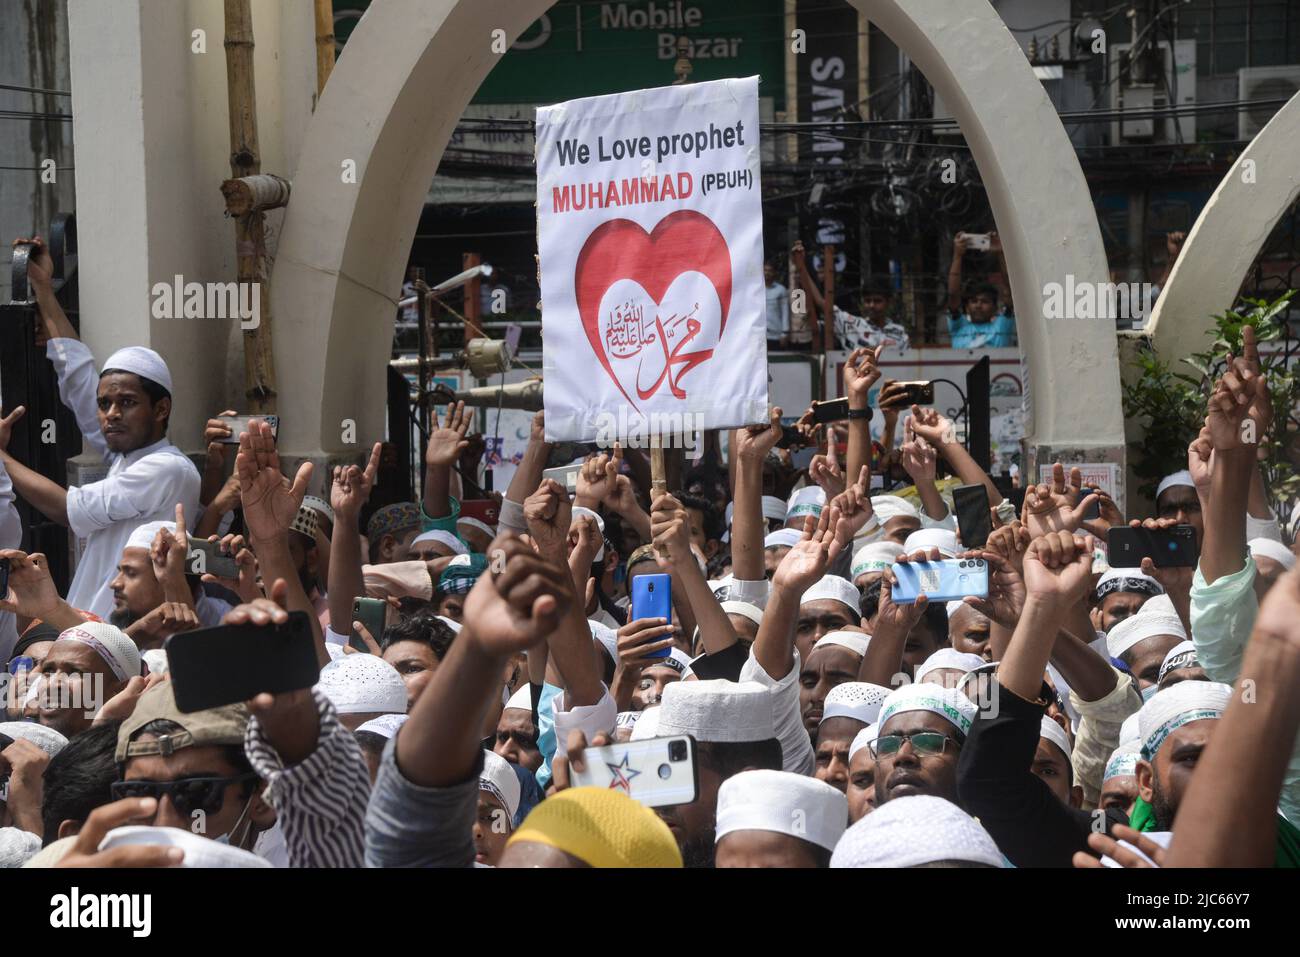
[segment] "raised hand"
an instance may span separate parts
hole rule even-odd
[[[868,397],[870,388],[881,378],[881,371],[877,365],[886,345],[883,344],[874,348],[861,347],[855,350],[846,359],[843,371],[845,387],[851,408],[864,409],[868,407]]]
[[[368,500],[376,480],[381,455],[382,443],[373,444],[370,456],[364,469],[354,466],[336,466],[333,471],[332,482],[330,493],[330,505],[337,515],[349,516],[353,521]]]
[[[536,491],[524,501],[524,514],[531,538],[541,553],[553,558],[563,558],[571,522],[572,509],[566,489],[553,480],[545,478]]]
[[[1140,565],[1142,571],[1159,582],[1169,596],[1174,599],[1179,597],[1189,599],[1195,571],[1195,567],[1158,567],[1150,557],[1144,557]],[[1128,523],[1130,527],[1162,531],[1172,529],[1180,523],[1174,518],[1149,518],[1144,520],[1133,519]]]
[[[190,590],[184,578],[186,572],[188,555],[188,539],[183,502],[175,505],[175,529],[160,528],[155,536],[150,549],[150,557],[155,577],[172,600],[180,601],[189,596]]]
[[[426,447],[425,462],[427,467],[439,467],[450,468],[456,463],[461,453],[469,444],[465,437],[473,417],[473,409],[465,406],[464,402],[458,402],[453,405],[448,404],[442,425],[432,430]]]
[[[1113,835],[1102,833],[1091,833],[1087,839],[1088,846],[1099,856],[1095,856],[1083,851],[1076,851],[1071,859],[1075,868],[1101,868],[1105,866],[1100,859],[1101,855],[1109,857],[1122,867],[1128,869],[1161,867],[1166,853],[1165,849],[1146,834],[1138,832],[1130,827],[1121,825],[1113,828]],[[1118,840],[1123,840],[1139,850],[1141,854],[1120,845]]]
[[[1085,512],[1098,498],[1094,492],[1080,500],[1082,481],[1081,471],[1076,467],[1071,468],[1067,482],[1064,467],[1058,461],[1053,467],[1051,484],[1030,485],[1026,491],[1023,514],[1023,520],[1031,536],[1037,538],[1050,532],[1061,531],[1075,531],[1080,527]]]
[[[11,438],[13,427],[25,414],[25,406],[16,406],[7,416],[0,417],[0,451],[6,451]],[[0,415],[4,411],[0,409]]]
[[[1242,357],[1229,356],[1226,370],[1216,385],[1208,403],[1206,422],[1213,448],[1219,451],[1229,451],[1247,446],[1256,447],[1261,444],[1272,420],[1272,408],[1266,380],[1261,373],[1254,328],[1246,325],[1242,330]]]
[[[465,629],[483,650],[495,657],[505,659],[538,643],[555,631],[574,600],[573,584],[568,568],[538,556],[516,537],[502,536],[493,541],[488,549],[489,569],[478,580],[467,596],[464,608]]]
[[[912,405],[911,410],[910,428],[912,433],[923,439],[936,449],[942,448],[946,444],[956,443],[955,427],[951,421],[939,413],[936,409]]]
[[[206,421],[204,429],[204,441],[206,448],[207,467],[214,469],[224,467],[226,444],[223,440],[233,435],[230,425],[222,418],[237,415],[237,411],[228,409],[220,413],[218,417],[211,418]]]
[[[573,552],[577,554],[585,565],[594,561],[604,543],[599,527],[594,519],[590,515],[580,514],[571,518],[572,523],[568,535],[568,542]]]
[[[669,569],[675,566],[695,565],[696,560],[691,548],[689,517],[684,507],[675,497],[669,494],[662,494],[652,503],[651,520],[652,540],[656,548],[657,561],[661,568]]]
[[[245,522],[253,546],[281,539],[286,535],[306,493],[312,473],[312,463],[303,462],[292,483],[282,474],[275,439],[268,424],[260,420],[252,420],[248,432],[241,434],[236,462]]]
[[[965,603],[998,624],[1013,630],[1023,609],[1026,597],[1026,590],[1021,571],[997,552],[977,550],[963,553],[958,558],[983,558],[989,566],[989,586],[987,598],[967,597],[963,599]]]
[[[61,599],[48,567],[45,555],[40,553],[29,554],[17,549],[2,549],[0,553],[0,558],[8,559],[10,564],[7,595],[0,596],[0,609],[30,618],[49,619],[51,613],[60,606]]]
[[[92,724],[97,725],[124,721],[132,715],[140,698],[146,691],[162,681],[170,679],[166,672],[152,672],[147,677],[137,676],[131,677],[124,688],[105,703],[96,714]]]
[[[845,478],[840,463],[834,436],[828,436],[827,453],[814,456],[809,465],[809,477],[825,491],[828,500],[845,491]]]
[[[870,467],[863,466],[856,481],[850,485],[841,493],[828,501],[826,505],[837,507],[840,513],[840,518],[835,530],[836,535],[844,545],[852,540],[859,532],[868,525],[874,514],[872,506],[869,486],[870,480]]]
[[[184,859],[184,851],[177,847],[146,844],[123,845],[100,852],[99,846],[111,830],[132,823],[147,823],[152,820],[157,810],[158,802],[153,798],[127,798],[98,807],[90,813],[69,850],[55,867],[60,868],[116,868],[171,867],[178,866]]]
[[[200,623],[193,607],[186,603],[174,601],[165,601],[127,627],[124,632],[141,648],[161,647],[166,638],[178,632],[197,629]]]
[[[637,499],[634,485],[629,476],[621,474],[623,459],[623,450],[620,444],[616,442],[611,455],[605,466],[607,490],[602,502],[614,513],[621,515],[640,510],[640,505]]]
[[[1027,597],[1066,605],[1081,600],[1091,583],[1091,569],[1093,558],[1094,541],[1089,537],[1076,537],[1068,531],[1060,530],[1033,539],[1025,555],[1023,569]]]
[[[919,595],[914,603],[895,603],[892,597],[892,588],[898,582],[891,568],[884,572],[879,604],[873,634],[906,635],[919,622],[928,604],[928,598],[923,594]],[[923,562],[937,562],[943,558],[937,549],[932,548],[901,555],[896,559],[896,563]]]
[[[935,482],[937,468],[937,453],[933,445],[916,435],[912,425],[914,419],[909,419],[905,428],[905,441],[900,447],[901,461],[904,469],[915,483]]]
[[[779,406],[770,409],[768,425],[750,426],[735,430],[732,434],[735,455],[746,460],[761,463],[780,440],[783,432],[781,422],[782,410]]]
[[[1007,525],[994,529],[985,543],[984,550],[993,553],[1010,566],[1017,575],[1022,574],[1023,558],[1031,540],[1028,530],[1018,520],[1014,520]]]
[[[252,551],[245,546],[243,536],[228,534],[220,539],[215,535],[209,536],[207,541],[218,542],[220,551],[233,557],[239,567],[237,579],[222,578],[210,573],[204,573],[200,580],[207,583],[216,583],[238,595],[245,603],[263,597],[258,580],[257,560]]]
[[[30,833],[44,834],[41,812],[43,800],[43,775],[50,762],[50,757],[45,751],[28,740],[19,738],[0,751],[0,779],[5,780],[7,785],[7,808],[15,826]]]
[[[1188,445],[1188,468],[1199,498],[1203,501],[1208,500],[1214,459],[1213,455],[1214,445],[1209,426],[1202,427],[1196,438]]]
[[[664,618],[644,618],[630,621],[617,630],[618,666],[624,669],[637,672],[665,659],[657,657],[656,653],[673,646],[673,625]]]
[[[815,522],[811,515],[806,518],[803,536],[782,559],[775,572],[772,581],[773,588],[784,588],[794,595],[800,595],[826,574],[826,570],[844,546],[834,531],[840,519],[840,513],[837,507],[828,504]]]
[[[574,504],[594,510],[598,509],[601,503],[611,491],[609,468],[611,457],[603,452],[590,456],[584,461],[577,475]]]

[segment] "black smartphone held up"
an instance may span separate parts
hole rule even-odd
[[[1108,562],[1111,567],[1139,567],[1142,559],[1150,557],[1157,567],[1196,567],[1199,557],[1194,528],[1186,524],[1167,529],[1152,529],[1115,526],[1108,530]]]
[[[830,423],[848,419],[849,406],[847,396],[835,399],[813,402],[811,407],[813,412],[813,421],[817,423]]]
[[[782,437],[778,441],[776,447],[783,449],[796,449],[804,447],[807,443],[805,438],[801,432],[793,426],[782,426]]]
[[[906,404],[913,404],[925,406],[933,405],[935,400],[934,383],[930,381],[907,381],[896,384],[904,388],[906,397]]]
[[[955,510],[963,548],[970,549],[984,547],[992,531],[990,504],[987,489],[983,484],[956,486],[952,491]]]
[[[1100,510],[1101,506],[1100,499],[1099,499],[1086,508],[1082,518],[1083,521],[1092,521],[1101,518]],[[1092,487],[1081,487],[1079,501],[1085,500],[1089,495],[1100,493],[1099,489]]]
[[[384,600],[365,597],[355,597],[352,610],[353,620],[362,624],[377,643],[381,641],[386,622],[387,604]],[[357,651],[369,652],[369,648],[359,634],[353,632],[349,642]]]
[[[190,538],[186,562],[186,574],[197,575],[210,574],[219,578],[238,580],[240,567],[233,557],[222,553],[218,542]]]
[[[0,558],[0,597],[7,597],[8,593],[8,582],[10,570],[10,561],[6,558]]]
[[[313,687],[319,680],[320,669],[310,622],[305,612],[291,612],[285,625],[226,625],[175,634],[167,639],[164,646],[178,711],[188,713],[245,701],[262,692],[280,693]]]
[[[218,417],[231,428],[231,435],[220,440],[223,444],[238,444],[240,433],[248,431],[250,422],[254,419],[264,420],[271,428],[273,437],[278,438],[278,429],[279,419],[277,415],[265,414],[241,414],[233,416],[224,416]]]

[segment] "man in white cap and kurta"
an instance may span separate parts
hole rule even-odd
[[[1107,650],[1110,657],[1122,661],[1129,669],[1141,691],[1157,686],[1160,668],[1166,656],[1175,646],[1189,639],[1180,620],[1165,596],[1147,602],[1138,614],[1121,621],[1111,629],[1106,638]],[[1145,693],[1149,696],[1155,691]]]
[[[869,641],[869,636],[859,631],[835,631],[825,635],[812,645],[806,656],[801,656],[800,681],[800,714],[810,737],[815,737],[823,717],[824,707],[830,693],[836,686],[856,681]]]
[[[46,351],[55,368],[61,400],[74,414],[87,448],[97,452],[110,466],[105,479],[69,489],[18,462],[6,451],[13,425],[24,412],[20,406],[0,421],[0,464],[7,471],[18,494],[48,518],[68,527],[86,543],[67,597],[70,605],[107,618],[113,609],[110,585],[121,551],[132,531],[146,521],[172,518],[177,504],[184,504],[186,515],[198,515],[200,475],[193,463],[165,437],[172,408],[172,376],[162,356],[150,349],[133,345],[114,352],[97,375],[91,350],[80,340],[49,288],[49,255],[42,250],[29,274],[35,289],[42,328],[38,340],[46,340]]]
[[[835,686],[826,695],[821,720],[814,732],[815,776],[841,791],[847,791],[850,770],[852,746],[858,734],[877,720],[883,702],[891,692],[890,688],[865,682],[849,681]]]
[[[870,746],[876,759],[875,783],[877,808],[898,797],[923,794],[957,802],[957,767],[959,755],[977,713],[976,705],[961,692],[932,684],[914,684],[903,686],[892,692],[882,705],[879,718],[879,734]]]
[[[131,678],[141,675],[141,656],[136,644],[122,631],[109,623],[89,621],[62,631],[42,663],[39,679],[30,684],[27,699],[28,711],[34,710],[36,720],[69,738],[90,727],[97,712],[110,699],[124,689]]]
[[[847,825],[847,802],[842,792],[816,779],[783,771],[753,770],[735,775],[721,785],[717,797],[715,866],[721,868],[758,867],[819,868],[829,866],[831,854]]]

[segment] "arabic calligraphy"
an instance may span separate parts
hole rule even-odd
[[[681,378],[693,368],[713,356],[713,348],[687,352],[686,348],[700,333],[702,325],[698,318],[700,305],[697,301],[686,314],[672,313],[665,317],[659,315],[657,309],[651,321],[647,322],[643,305],[630,299],[613,307],[609,312],[605,332],[605,344],[608,354],[615,359],[638,358],[636,390],[639,398],[645,400],[654,395],[666,381],[673,397],[684,400],[686,392],[680,385]],[[649,384],[644,384],[643,372],[654,378]]]

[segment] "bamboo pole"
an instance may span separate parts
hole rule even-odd
[[[240,282],[257,283],[260,309],[258,326],[244,331],[245,377],[245,395],[251,412],[275,412],[276,392],[272,344],[272,320],[267,278],[264,270],[266,254],[264,213],[254,208],[247,215],[236,217],[237,274]],[[253,36],[250,0],[224,0],[225,35],[232,178],[241,178],[261,173],[256,113]]]
[[[317,96],[318,100],[334,67],[336,54],[332,0],[314,0],[315,18],[317,65]]]

